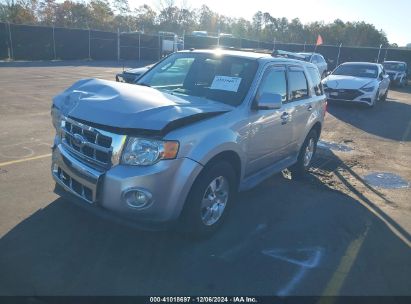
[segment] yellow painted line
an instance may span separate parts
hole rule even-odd
[[[346,278],[350,271],[356,259],[369,230],[369,223],[367,223],[367,227],[364,233],[350,243],[344,255],[341,260],[339,265],[337,269],[334,273],[331,279],[324,290],[322,294],[324,296],[338,296]],[[325,297],[320,300],[317,304],[329,304],[333,303],[335,298],[329,298]]]
[[[411,120],[408,124],[408,126],[403,135],[402,140],[403,141],[405,141],[411,131]]]
[[[6,162],[0,163],[0,167],[6,166],[18,163],[30,161],[45,158],[49,157],[53,154],[49,153],[51,154],[46,154],[32,157],[20,159]]]

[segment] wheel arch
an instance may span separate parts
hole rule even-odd
[[[236,178],[237,187],[241,179],[242,169],[241,159],[237,152],[233,150],[226,150],[218,153],[208,160],[203,169],[203,170],[208,167],[220,161],[225,161],[229,163],[233,168],[235,172],[237,180]]]

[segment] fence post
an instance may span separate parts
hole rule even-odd
[[[377,63],[379,63],[381,48],[382,48],[382,43],[379,48],[378,54]]]
[[[91,60],[91,32],[89,27],[88,30],[88,59]]]
[[[159,45],[158,43],[159,49],[159,61],[161,58],[162,53],[161,55],[162,52],[161,41],[160,32],[158,33],[158,37]]]
[[[337,59],[336,64],[336,68],[338,66],[340,57],[340,53],[342,45],[342,43],[340,43],[338,51]]]
[[[14,60],[14,54],[13,45],[11,32],[10,23],[8,23],[9,36],[10,46],[10,53],[11,57],[8,59]]]
[[[386,61],[388,52],[388,48],[387,46],[384,57],[384,61]]]
[[[55,28],[53,23],[52,31],[53,45],[53,50],[54,60],[57,60],[56,52],[55,39]]]
[[[141,35],[139,32],[138,37],[138,58],[140,62],[141,60]]]
[[[120,61],[120,30],[118,27],[117,32],[117,61]]]

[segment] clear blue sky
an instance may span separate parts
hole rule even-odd
[[[217,12],[232,17],[242,17],[251,20],[253,14],[259,10],[270,13],[273,17],[286,17],[290,19],[298,17],[304,23],[314,21],[318,21],[331,22],[338,18],[344,21],[364,21],[375,25],[377,29],[382,29],[386,33],[390,43],[396,43],[402,47],[411,42],[411,0],[310,0],[219,0],[128,0],[132,9],[133,9],[144,3],[149,5],[156,9],[160,9],[162,4],[172,1],[177,5],[192,8],[197,8],[204,4],[208,5],[212,9]]]

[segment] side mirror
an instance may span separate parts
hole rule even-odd
[[[256,101],[256,108],[260,110],[265,110],[280,109],[282,106],[282,97],[280,94],[268,93],[263,93]]]
[[[330,75],[331,75],[332,72],[330,71],[326,71],[326,77]]]

